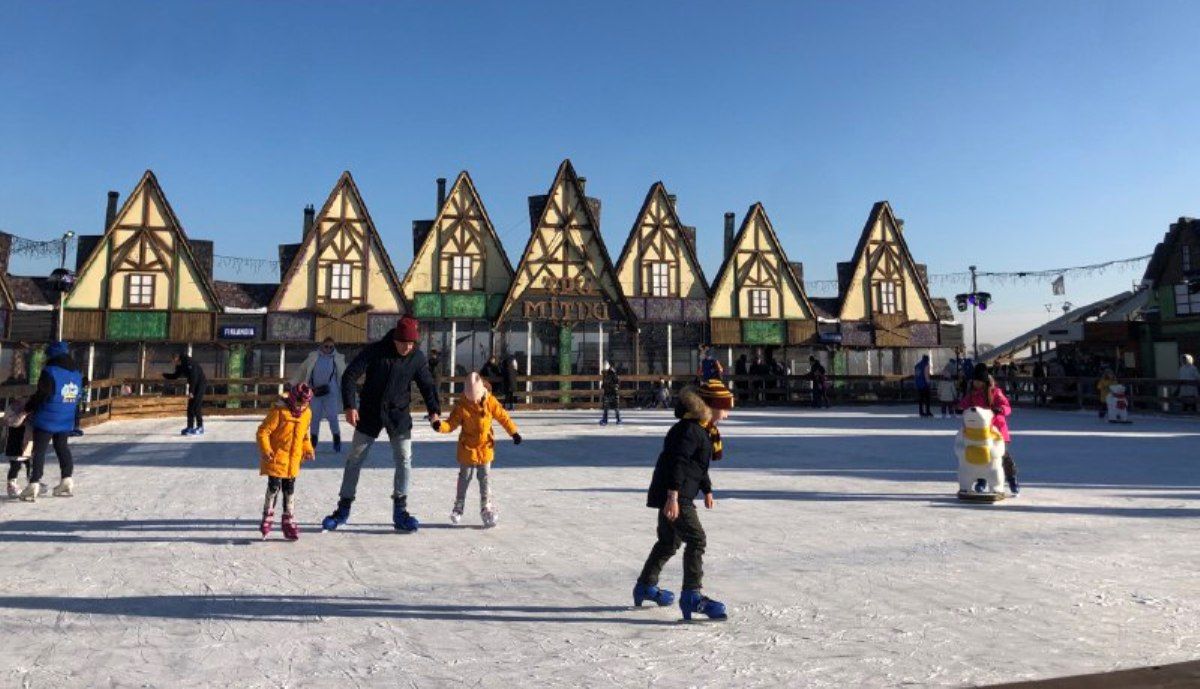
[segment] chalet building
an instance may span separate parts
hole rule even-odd
[[[213,243],[189,239],[153,172],[148,169],[118,211],[116,192],[110,193],[104,235],[80,237],[77,255],[77,276],[73,289],[64,297],[63,337],[77,345],[88,345],[87,366],[94,374],[146,376],[168,365],[172,354],[195,343],[211,342],[220,305],[212,284]],[[198,358],[211,359],[210,350]]]
[[[1147,307],[1144,311],[1145,325],[1142,335],[1141,359],[1153,364],[1142,367],[1143,373],[1158,378],[1173,379],[1178,375],[1180,355],[1189,354],[1200,361],[1200,220],[1183,217],[1170,226],[1162,241],[1156,246],[1144,275],[1143,286],[1149,290]],[[1107,334],[1118,346],[1130,339],[1131,331]],[[1132,322],[1124,326],[1129,329],[1136,327]]]
[[[649,190],[627,238],[617,265],[617,278],[639,324],[638,335],[642,356],[635,369],[650,374],[688,375],[696,370],[698,363],[698,344],[708,340],[708,284],[696,254],[696,229],[681,222],[677,213],[676,197],[668,193],[662,182],[655,182]]]
[[[578,176],[569,160],[563,160],[546,195],[529,197],[531,233],[495,324],[506,351],[525,354],[525,370],[536,374],[598,374],[603,362],[610,361],[619,368],[633,373],[638,357],[637,318],[620,285],[599,229],[600,202],[585,195],[585,179]]]
[[[818,340],[818,319],[820,315],[807,295],[802,280],[802,267],[790,263],[762,203],[755,203],[748,211],[736,236],[732,233],[733,214],[726,214],[726,258],[713,283],[710,300],[711,343],[725,351],[727,364],[732,370],[735,358],[745,355],[750,362],[760,355],[790,365],[798,361],[801,351],[807,352]]]
[[[458,176],[447,196],[444,178],[438,178],[437,213],[433,220],[415,221],[413,225],[413,260],[401,283],[402,294],[411,306],[413,315],[422,321],[423,348],[426,352],[439,351],[443,371],[461,374],[479,369],[498,344],[493,341],[493,326],[512,283],[514,271],[470,175],[464,170]]]
[[[267,306],[265,315],[266,341],[281,344],[280,361],[300,363],[314,344],[329,336],[351,348],[379,339],[386,335],[406,309],[399,278],[351,174],[347,171],[341,175],[319,212],[306,209],[302,242],[280,247],[282,280]],[[249,309],[256,310],[258,302],[251,299]]]
[[[54,339],[56,325],[55,312],[59,295],[50,287],[48,279],[41,277],[17,276],[9,274],[8,269],[12,245],[12,236],[0,234],[0,332],[6,344],[0,347],[0,380],[14,379],[27,380],[32,372],[35,377],[42,364],[42,345]]]
[[[852,259],[837,266],[839,296],[833,314],[840,324],[840,344],[845,356],[834,358],[834,371],[888,374],[909,374],[922,355],[946,347],[962,345],[960,330],[943,326],[943,321],[954,319],[945,300],[939,303],[930,296],[926,266],[915,262],[904,236],[902,220],[897,219],[887,200],[874,205],[864,226]]]

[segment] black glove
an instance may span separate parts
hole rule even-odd
[[[432,427],[435,432],[440,432],[441,421],[435,420],[430,422]]]
[[[514,445],[519,445],[522,443],[523,439],[520,433],[517,433],[512,436],[512,438]]]

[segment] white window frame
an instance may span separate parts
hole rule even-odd
[[[1200,292],[1194,293],[1189,293],[1189,287],[1186,280],[1175,286],[1175,312],[1176,316],[1181,316],[1200,315]]]
[[[156,276],[152,274],[140,273],[134,273],[127,276],[127,306],[133,308],[143,308],[152,309],[154,305]]]
[[[349,263],[330,263],[329,268],[329,300],[347,302],[353,299],[353,266]]]
[[[877,301],[876,305],[878,313],[884,315],[892,315],[899,312],[898,293],[898,285],[892,281],[886,280],[877,282],[876,297]]]
[[[670,265],[665,262],[653,262],[649,264],[650,270],[651,296],[658,297],[666,297],[671,296],[670,281]]]
[[[472,256],[460,255],[453,255],[451,258],[451,280],[450,289],[453,291],[472,291],[474,261]]]
[[[754,317],[769,317],[771,314],[771,291],[767,289],[751,289],[748,294],[750,315]]]

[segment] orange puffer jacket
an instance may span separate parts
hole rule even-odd
[[[278,478],[295,478],[299,473],[301,462],[314,457],[314,449],[310,437],[311,409],[307,408],[296,418],[284,404],[273,407],[259,427],[257,433],[257,443],[261,453],[260,470],[261,475]]]
[[[485,393],[479,402],[462,397],[458,399],[448,419],[441,422],[438,430],[442,433],[450,433],[461,427],[457,448],[457,460],[461,466],[479,466],[493,462],[495,441],[492,426],[493,419],[499,423],[510,436],[518,433],[518,428],[499,402],[489,393]]]

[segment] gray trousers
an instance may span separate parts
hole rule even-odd
[[[356,430],[353,436],[351,448],[347,456],[339,497],[351,500],[355,498],[362,466],[366,461],[375,439]],[[412,456],[412,446],[411,435],[395,436],[389,432],[389,439],[395,464],[394,487],[393,497],[407,497],[409,490]]]
[[[491,510],[490,473],[490,464],[484,464],[479,466],[460,466],[457,482],[457,492],[454,511],[459,513],[463,512],[469,486],[473,478],[477,476],[479,485],[481,510]]]

